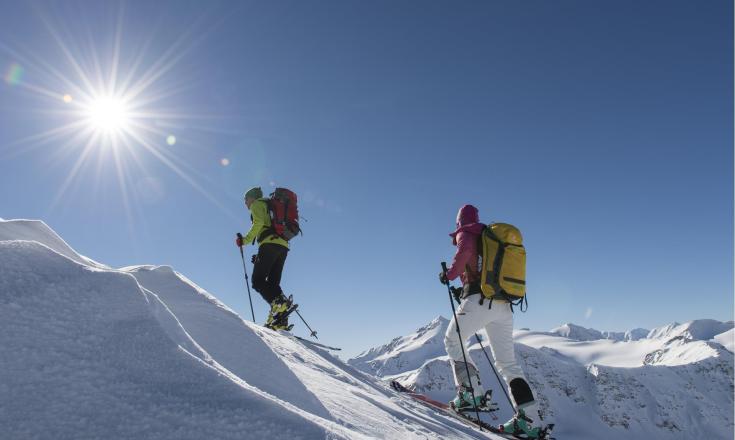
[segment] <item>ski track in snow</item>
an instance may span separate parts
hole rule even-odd
[[[342,362],[328,352],[245,321],[210,294],[168,266],[132,266],[116,270],[78,254],[43,222],[23,220],[0,221],[0,355],[0,424],[5,439],[251,439],[274,438],[303,439],[441,439],[496,438],[395,394],[380,380]]]

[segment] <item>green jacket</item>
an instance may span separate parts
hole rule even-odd
[[[267,202],[263,199],[259,199],[251,204],[250,209],[252,224],[250,229],[243,239],[243,243],[251,243],[256,238],[259,245],[270,243],[277,244],[288,248],[289,246],[287,241],[280,237],[272,233],[261,240],[261,234],[263,231],[271,226],[270,216],[268,210]]]

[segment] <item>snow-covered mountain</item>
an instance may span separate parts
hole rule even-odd
[[[651,330],[637,329],[625,332],[603,332],[568,323],[545,333],[525,329],[515,331],[516,353],[542,405],[546,421],[557,423],[555,435],[564,439],[695,439],[733,439],[733,323],[705,319],[670,325]],[[448,324],[445,318],[437,318],[414,334],[394,339],[391,343],[366,351],[348,362],[355,367],[387,379],[395,379],[415,390],[439,400],[449,400],[455,394],[448,356],[426,342],[427,329],[431,329],[431,340],[439,344]],[[513,413],[489,365],[492,354],[485,342],[479,343],[473,336],[470,354],[479,367],[485,387],[493,389],[500,408],[499,420],[504,420]],[[410,351],[409,362],[401,363],[403,346]]]
[[[580,341],[590,341],[604,339],[608,339],[618,341],[634,341],[639,340],[648,336],[650,330],[639,328],[634,329],[623,332],[599,331],[594,329],[584,327],[570,323],[567,323],[551,330],[550,333],[558,335],[563,337]]]
[[[349,364],[361,370],[380,377],[384,377],[419,368],[428,359],[446,354],[444,346],[443,339],[448,323],[446,318],[439,316],[433,320],[426,326],[420,328],[410,335],[396,338],[387,344],[369,350],[350,360]]]
[[[277,438],[300,439],[443,439],[494,438],[450,417],[444,416],[391,391],[383,382],[348,365],[315,346],[247,322],[199,286],[168,266],[137,266],[114,269],[80,255],[42,222],[21,220],[0,221],[0,423],[3,439],[256,439]]]

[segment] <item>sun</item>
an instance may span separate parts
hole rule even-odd
[[[188,161],[186,133],[196,129],[210,133],[217,128],[208,126],[214,115],[193,110],[182,92],[191,88],[193,82],[177,65],[195,47],[203,32],[197,25],[189,28],[159,52],[152,52],[154,35],[141,35],[129,39],[123,38],[124,11],[119,9],[107,32],[90,42],[80,34],[93,35],[91,28],[79,34],[62,32],[67,24],[57,25],[51,17],[44,18],[45,29],[52,38],[48,43],[55,44],[58,56],[48,61],[41,55],[8,46],[0,41],[0,60],[6,53],[18,60],[7,80],[48,103],[39,113],[53,116],[51,128],[12,142],[17,151],[30,152],[41,146],[49,146],[59,165],[66,167],[66,173],[58,188],[50,208],[55,208],[70,190],[76,188],[101,188],[112,180],[117,180],[122,207],[131,225],[135,213],[144,212],[138,204],[143,182],[160,169],[151,166],[151,162],[159,162],[233,219],[237,219],[198,179],[197,167]],[[35,77],[19,81],[24,71],[33,72]],[[80,179],[92,177],[89,185],[80,185]],[[8,147],[0,144],[0,154]]]
[[[131,114],[124,98],[113,96],[98,96],[91,99],[84,111],[86,119],[90,129],[100,134],[109,134],[124,133],[130,129],[130,122]]]

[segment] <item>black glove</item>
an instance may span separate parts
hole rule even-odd
[[[449,281],[446,276],[446,273],[444,272],[440,272],[439,277],[440,283],[445,284],[445,285],[449,283]]]
[[[452,287],[451,289],[453,297],[454,297],[455,301],[459,304],[461,303],[461,298],[463,291],[463,289],[456,287]]]
[[[252,265],[253,264],[255,264],[257,262],[258,258],[257,259],[257,254],[253,254],[251,258]]]

